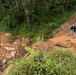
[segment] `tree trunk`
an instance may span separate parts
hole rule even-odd
[[[30,21],[29,16],[29,12],[26,8],[25,10],[25,14],[26,20],[28,26],[28,30],[30,30]]]

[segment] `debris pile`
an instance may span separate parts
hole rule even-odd
[[[20,57],[25,55],[27,52],[28,51],[25,51],[22,45],[24,44],[27,45],[29,44],[29,38],[25,38],[21,36],[17,36],[13,39],[10,38],[12,37],[10,33],[0,33],[0,72],[1,72],[6,68],[8,63],[10,62],[8,61],[14,60]]]

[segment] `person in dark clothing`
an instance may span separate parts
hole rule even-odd
[[[72,24],[72,26],[70,25],[67,27],[68,31],[68,36],[73,36],[74,34],[74,29],[73,31],[74,28]]]
[[[76,30],[76,26],[74,25],[71,26],[72,36],[75,36]]]
[[[70,27],[71,31],[71,35],[74,36],[74,25],[73,25]]]
[[[71,26],[71,30],[75,29],[74,28],[74,26]]]
[[[72,27],[74,28],[74,32],[76,32],[76,26]]]

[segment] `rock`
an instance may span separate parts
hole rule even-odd
[[[7,61],[7,59],[4,59],[2,62],[4,65]]]
[[[16,54],[16,51],[12,51],[9,55],[8,57],[7,55],[7,59],[15,58]]]
[[[16,51],[13,51],[9,54],[13,57],[15,57],[16,53]]]
[[[7,50],[11,50],[11,51],[16,49],[13,47],[3,47]]]

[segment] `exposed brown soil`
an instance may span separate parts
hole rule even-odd
[[[66,35],[62,35],[62,36],[55,37],[48,40],[49,41],[44,42],[44,50],[48,51],[49,50],[50,50],[56,46],[63,48],[67,50],[71,50],[72,52],[76,53],[76,48],[75,50],[76,44],[76,38],[74,38],[71,36]],[[36,50],[37,49],[41,49],[41,44],[42,43],[38,44],[37,43],[33,45],[32,48]]]
[[[29,37],[25,38],[21,36],[16,36],[15,39],[11,39],[11,37],[12,37],[10,33],[0,33],[0,72],[1,72],[6,68],[9,61],[14,59],[14,60],[25,55],[27,52],[28,51],[25,51],[24,47],[21,45],[25,44],[25,46],[29,44],[30,42],[29,38],[27,38]]]

